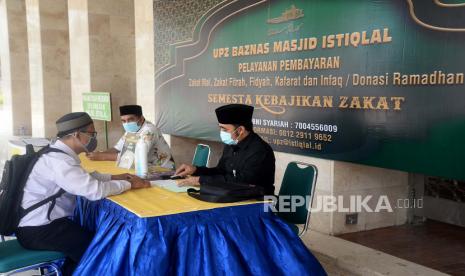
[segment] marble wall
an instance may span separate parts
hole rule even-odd
[[[357,164],[337,161],[334,165],[334,194],[342,197],[345,202],[349,202],[350,196],[362,196],[363,197],[372,196],[368,203],[369,208],[374,210],[383,197],[388,198],[392,213],[382,209],[380,212],[368,212],[363,210],[358,215],[358,223],[354,225],[345,225],[345,214],[334,213],[334,227],[332,231],[337,234],[342,233],[362,231],[395,225],[400,225],[406,223],[407,219],[407,210],[401,206],[397,206],[399,200],[403,200],[408,198],[408,173],[400,171],[361,165]]]
[[[3,114],[5,116],[2,127],[4,129],[3,133],[10,135],[31,134],[31,118],[29,76],[29,65],[26,18],[26,9],[24,1],[10,0],[1,0],[0,5],[0,58],[1,62],[2,82],[1,90],[4,96]],[[21,108],[12,108],[14,107],[23,107]]]
[[[26,0],[28,43],[30,82],[30,87],[32,118],[32,135],[36,137],[55,137],[56,131],[55,120],[71,110],[70,62],[69,47],[68,18],[68,7],[66,1],[46,0]]]
[[[112,101],[113,120],[109,125],[109,139],[110,147],[115,144],[122,134],[122,127],[119,118],[119,106],[127,104],[136,104],[135,48],[134,24],[134,1],[126,0],[116,0],[114,1],[88,1],[89,34],[90,54],[90,64],[91,86],[91,91],[102,91],[111,93]],[[96,125],[99,132],[103,134],[102,122],[97,122]]]
[[[119,116],[119,105],[132,104],[137,103],[136,82],[135,43],[135,12],[134,5],[140,1],[118,0],[107,1],[69,0],[69,22],[71,58],[71,72],[73,103],[73,111],[82,111],[82,93],[89,92],[110,92],[112,101],[112,121],[108,123],[109,148],[113,146],[121,136],[123,132]],[[104,122],[95,120],[96,129],[99,134],[99,149],[105,149]]]
[[[72,103],[72,111],[82,111],[82,93],[91,91],[90,55],[89,34],[89,25],[87,0],[70,0],[68,3],[69,31],[70,49],[70,67],[71,81]]]
[[[154,123],[155,117],[155,91],[154,74],[155,70],[154,61],[154,29],[153,0],[138,0],[135,4],[135,48],[136,70],[136,82],[137,104],[141,105],[143,109],[145,117]]]

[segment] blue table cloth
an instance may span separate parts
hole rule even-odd
[[[200,275],[327,275],[320,264],[286,223],[271,212],[267,212],[265,204],[256,204],[223,208],[148,218],[140,218],[118,205],[106,199],[94,202],[80,199],[75,217],[84,227],[95,232],[95,236],[77,268],[74,275]]]

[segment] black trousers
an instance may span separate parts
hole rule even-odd
[[[26,249],[47,250],[63,252],[67,257],[67,258],[63,267],[63,275],[71,275],[93,238],[93,234],[83,228],[78,224],[67,218],[63,218],[52,221],[50,224],[42,226],[26,227],[21,227],[15,232],[19,243]]]

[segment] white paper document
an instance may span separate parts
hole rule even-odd
[[[157,186],[168,190],[176,193],[185,192],[190,188],[194,188],[196,187],[188,186],[180,187],[178,186],[176,181],[174,180],[156,180],[150,182],[152,186]]]

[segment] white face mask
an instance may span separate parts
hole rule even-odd
[[[138,125],[138,122],[129,122],[127,123],[123,123],[123,128],[124,128],[126,132],[135,133],[136,133],[140,130],[141,126]]]
[[[238,139],[240,135],[235,139],[232,138],[232,134],[233,134],[239,129],[237,128],[231,133],[222,130],[220,131],[220,135],[222,142],[228,145],[237,145],[238,143]]]

